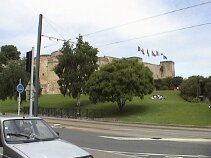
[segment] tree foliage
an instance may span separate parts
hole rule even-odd
[[[171,90],[175,89],[180,86],[180,85],[183,81],[183,78],[179,76],[175,76],[177,77],[169,77],[162,79],[157,79],[154,81],[155,85],[155,88],[158,90]]]
[[[204,91],[205,96],[211,101],[211,76],[209,77],[205,80]]]
[[[111,63],[104,66],[99,69],[101,70],[96,71],[91,75],[89,80],[87,83],[87,87],[90,100],[95,103],[100,102],[116,102],[120,111],[122,111],[125,104],[127,100],[131,101],[135,95],[142,99],[144,95],[149,94],[153,91],[154,87],[153,85],[153,81],[152,72],[146,67],[142,64],[135,60],[119,59],[121,60],[113,60]]]
[[[2,46],[1,49],[1,54],[6,57],[7,60],[19,60],[20,58],[20,53],[14,45],[4,45],[6,46]]]
[[[75,48],[73,48],[73,45],[70,45],[69,42],[65,42],[62,49],[61,50],[61,55],[58,56],[58,64],[55,68],[54,70],[56,74],[57,74],[59,78],[58,83],[60,87],[60,90],[63,95],[68,95],[74,97],[72,98],[77,98],[77,105],[80,106],[80,96],[82,93],[86,93],[85,84],[88,80],[90,76],[97,68],[97,59],[98,61],[97,55],[96,57],[98,51],[97,49],[92,47],[88,42],[84,42],[81,35],[79,37]]]
[[[19,83],[19,79],[21,79],[24,86],[25,87],[29,80],[29,75],[26,71],[25,73],[25,60],[20,60],[20,53],[15,46],[11,45],[6,45],[1,47],[0,58],[0,85],[1,89],[0,94],[0,99],[3,100],[7,99],[8,97],[10,98],[17,97],[17,92],[16,88],[18,83]],[[22,98],[25,98],[25,96],[23,92],[22,94]]]
[[[1,52],[0,54],[0,73],[2,71],[7,64],[7,59]]]
[[[7,99],[8,97],[11,98],[15,97],[17,96],[17,92],[16,88],[18,83],[19,83],[19,79],[21,79],[24,86],[24,88],[29,80],[29,74],[25,72],[25,61],[19,60],[11,60],[13,61],[9,61],[7,66],[0,72],[0,83],[1,87],[0,94],[0,99],[3,100]]]
[[[183,82],[183,78],[181,76],[177,76],[172,78],[172,83],[174,87],[174,88],[179,87],[182,82]]]
[[[192,76],[188,78],[189,79],[184,80],[180,86],[180,89],[181,95],[185,100],[192,101],[199,99],[197,97],[201,94],[200,90],[201,92],[200,85],[201,87],[200,82],[200,80],[203,80],[203,77],[201,76]]]

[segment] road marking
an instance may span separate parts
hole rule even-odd
[[[211,141],[211,139],[195,138],[148,138],[132,137],[122,137],[106,136],[98,136],[102,138],[117,140],[122,141],[142,141],[147,140],[154,141],[158,140],[163,141],[168,141],[183,142],[205,142],[210,143]]]
[[[114,153],[112,154],[122,155],[135,158],[145,158],[151,156],[161,156],[165,158],[210,158],[210,156],[200,155],[173,155],[169,154],[155,153],[143,153],[127,152],[116,151],[106,150],[94,149],[92,148],[82,147],[83,149],[88,150],[92,150],[101,152]]]

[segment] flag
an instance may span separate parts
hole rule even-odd
[[[144,50],[142,47],[141,51],[143,55],[145,55]]]
[[[147,53],[149,57],[149,53],[147,48]]]
[[[163,54],[163,59],[167,59],[168,58],[164,55]]]
[[[156,55],[152,50],[152,56],[156,57]]]
[[[138,46],[138,51],[140,51],[140,46]]]
[[[159,52],[157,50],[156,52],[156,56],[159,56]]]

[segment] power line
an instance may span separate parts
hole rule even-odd
[[[42,35],[42,37],[45,37],[49,39],[50,40],[56,40],[58,43],[58,41],[67,42],[68,40],[69,43],[78,44],[75,42],[69,40],[71,39],[67,40],[58,38],[52,36]]]
[[[155,18],[166,15],[174,13],[185,10],[200,6],[205,5],[211,3],[211,1],[206,1],[208,2],[205,2],[197,4],[182,8],[166,12],[152,16],[139,19],[125,23],[118,25],[117,25],[110,27],[100,30],[90,33],[85,34],[82,36],[88,36],[99,33],[106,31],[107,31],[118,28],[128,25],[142,21],[143,21]]]
[[[161,32],[153,34],[146,35],[139,37],[132,38],[125,40],[118,41],[110,43],[103,45],[98,46],[98,47],[102,47],[112,45],[121,43],[130,41],[139,39],[144,38],[156,36],[169,33],[179,31],[185,30],[197,27],[205,26],[206,25],[210,25],[211,23],[211,22],[207,22],[209,23],[204,23],[196,25],[189,26],[176,29],[168,31]]]
[[[64,40],[65,40],[65,39],[56,29],[53,25],[49,23],[47,18],[45,17],[43,17],[47,20],[46,21],[51,28]],[[50,21],[50,20],[49,19],[49,21]]]
[[[57,41],[61,41],[65,42],[67,40],[58,38],[52,36],[42,35],[42,37],[45,37],[50,39],[48,40],[52,40],[52,39]]]

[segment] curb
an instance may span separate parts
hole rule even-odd
[[[94,128],[93,126],[90,127],[90,123],[91,124],[97,126],[97,129],[108,129],[103,126],[104,125],[110,125],[122,127],[126,127],[141,128],[145,128],[162,129],[175,130],[198,131],[210,131],[211,133],[211,126],[204,126],[180,125],[169,124],[169,125],[150,124],[142,123],[131,123],[119,121],[115,121],[97,120],[79,119],[66,118],[48,117],[41,117],[45,119],[45,120],[49,120],[52,124],[53,122],[57,123],[59,122],[64,125],[70,125],[74,127],[78,127]],[[82,123],[83,125],[82,127],[81,125]],[[77,123],[80,123],[80,126],[79,124]],[[85,125],[88,124],[89,124],[89,125]],[[101,126],[103,127],[100,127]]]

